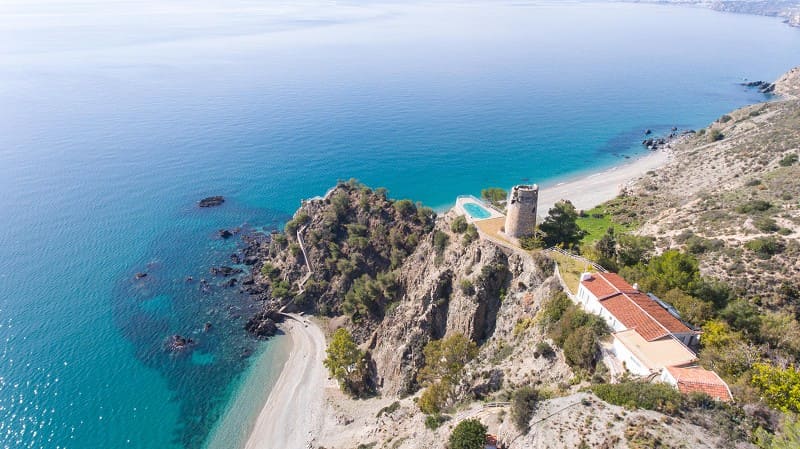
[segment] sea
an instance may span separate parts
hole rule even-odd
[[[18,449],[153,449],[236,448],[242,445],[289,351],[284,336],[263,343],[247,335],[243,324],[257,305],[208,271],[214,266],[235,264],[229,257],[242,246],[241,233],[280,229],[304,198],[323,194],[339,180],[356,178],[370,186],[385,186],[394,198],[410,198],[441,210],[453,204],[458,194],[478,194],[483,187],[533,182],[546,186],[563,179],[619,165],[646,152],[640,145],[644,132],[703,127],[734,108],[770,98],[739,84],[745,80],[773,80],[800,62],[800,31],[772,18],[720,13],[701,8],[604,2],[507,1],[133,0],[3,0],[0,4],[0,447]],[[192,348],[174,353],[165,347],[174,334],[194,340]],[[224,205],[201,210],[196,202],[210,195],[224,195]],[[243,232],[224,240],[217,231],[236,228]]]

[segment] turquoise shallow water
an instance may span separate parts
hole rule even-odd
[[[232,290],[216,286],[206,293],[184,277],[211,278],[208,267],[227,262],[239,241],[216,238],[217,229],[241,226],[279,228],[303,198],[321,194],[338,179],[356,177],[369,184],[387,186],[394,197],[410,197],[438,208],[488,185],[508,186],[523,181],[542,182],[618,163],[637,153],[644,128],[700,127],[733,108],[765,98],[736,84],[744,78],[772,80],[800,61],[800,32],[773,19],[716,13],[702,9],[607,3],[416,3],[200,1],[7,1],[0,5],[0,259],[0,448],[203,448],[210,430],[224,416],[217,434],[233,447],[243,437],[281,359],[280,338],[264,346],[243,334],[244,317],[255,306]],[[193,337],[198,343],[193,353],[174,357],[163,351],[164,340],[174,333]],[[229,200],[220,208],[199,210],[194,202],[210,194],[224,194]],[[141,282],[132,279],[139,270],[150,274]]]

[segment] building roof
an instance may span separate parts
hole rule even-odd
[[[592,273],[590,277],[583,279],[580,283],[594,295],[603,306],[621,323],[628,329],[636,329],[648,342],[663,337],[668,334],[696,333],[658,303],[626,282],[623,278],[614,273]]]
[[[732,399],[732,395],[728,386],[714,371],[710,371],[699,367],[686,367],[668,366],[666,369],[672,377],[676,380],[678,389],[682,393],[702,392],[717,400],[728,401]]]
[[[614,338],[627,348],[648,370],[655,372],[659,372],[666,366],[687,365],[696,362],[697,358],[692,351],[671,335],[666,336],[663,338],[650,341],[646,340],[641,334],[634,329],[623,330],[612,334]]]

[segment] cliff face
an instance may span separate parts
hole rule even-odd
[[[260,256],[253,269],[255,284],[248,289],[271,310],[282,307],[307,311],[332,317],[349,328],[356,339],[369,352],[374,363],[375,383],[383,395],[398,396],[413,393],[418,387],[416,373],[424,363],[423,349],[428,342],[453,333],[460,333],[480,344],[497,344],[492,338],[499,325],[508,333],[518,320],[536,311],[530,305],[550,296],[557,283],[551,279],[553,264],[542,255],[538,265],[529,257],[506,254],[494,245],[450,228],[455,215],[449,214],[437,219],[429,209],[407,202],[387,200],[386,195],[352,183],[338,185],[322,199],[306,201],[287,225],[286,233],[273,235],[270,242],[261,244],[253,251]],[[527,297],[526,306],[519,306],[521,296]],[[569,376],[569,369],[560,369],[558,373]]]

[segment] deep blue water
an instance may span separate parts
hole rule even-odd
[[[241,327],[251,304],[231,289],[214,286],[209,293],[184,280],[187,275],[212,280],[208,267],[225,263],[239,242],[215,237],[216,230],[243,225],[269,229],[280,226],[305,197],[321,194],[338,179],[355,177],[372,186],[387,186],[394,197],[409,197],[439,208],[491,184],[506,187],[523,180],[543,183],[586,170],[620,163],[623,155],[636,155],[643,130],[702,126],[735,107],[765,99],[736,85],[744,78],[773,80],[800,61],[800,32],[769,18],[722,14],[702,9],[610,3],[430,3],[199,1],[8,0],[0,8],[0,448],[199,448],[230,399],[253,393],[250,350],[269,358],[274,350],[247,337]],[[190,335],[199,342],[191,353],[174,357],[163,350],[164,339],[173,334]],[[213,193],[229,198],[221,208],[199,210],[195,201]],[[143,281],[132,280],[139,270],[150,273]]]

